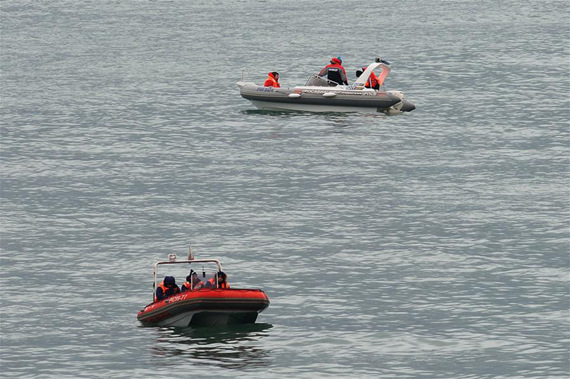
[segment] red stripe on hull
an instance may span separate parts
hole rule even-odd
[[[171,323],[175,326],[187,326],[195,323],[200,324],[215,325],[223,323],[240,323],[255,322],[258,313],[267,308],[269,304],[269,299],[263,291],[258,289],[201,289],[201,290],[185,292],[156,303],[149,304],[137,314],[137,319],[146,325],[167,325]]]

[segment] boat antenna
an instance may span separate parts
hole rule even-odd
[[[190,245],[188,245],[188,260],[194,260],[194,258],[192,250]]]

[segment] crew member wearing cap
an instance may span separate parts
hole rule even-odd
[[[343,84],[347,85],[348,84],[346,72],[342,64],[342,59],[339,57],[335,57],[331,59],[330,64],[326,66],[322,69],[318,75],[322,77],[326,77],[329,80],[337,83],[338,84]]]
[[[268,74],[268,78],[265,80],[264,85],[266,87],[274,87],[279,88],[280,86],[279,81],[278,83],[279,77],[279,73],[277,72],[269,72]]]
[[[156,301],[160,301],[176,294],[180,293],[180,288],[176,285],[174,276],[165,276],[164,280],[158,286],[156,290]]]

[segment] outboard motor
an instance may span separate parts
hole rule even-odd
[[[408,112],[412,111],[416,108],[414,104],[411,102],[405,99],[404,95],[402,91],[389,91],[388,93],[394,97],[399,98],[400,101],[392,106],[388,109],[388,113],[392,114],[396,114],[402,112]]]

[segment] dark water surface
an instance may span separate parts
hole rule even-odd
[[[238,377],[390,377],[471,378],[568,377],[569,371],[569,208],[570,11],[568,1],[403,1],[395,3],[328,1],[39,1],[5,0],[1,4],[1,269],[2,297],[0,369],[3,377]],[[197,256],[221,258],[233,286],[265,289],[272,303],[253,326],[196,329],[143,328],[138,324],[135,313],[151,299],[152,264],[173,252],[183,256],[189,243]],[[255,81],[261,82],[268,71],[279,70],[283,86],[300,84],[340,53],[352,81],[355,70],[380,55],[393,63],[387,89],[402,90],[418,109],[406,115],[273,113],[256,111],[237,91],[242,67],[248,67]]]

